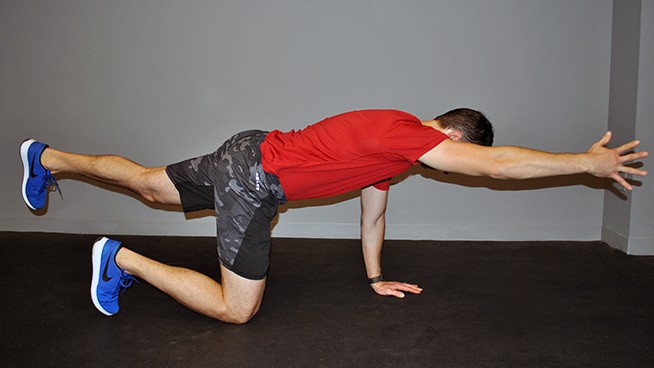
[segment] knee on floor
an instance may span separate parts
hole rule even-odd
[[[231,309],[227,307],[219,311],[216,311],[214,318],[219,320],[223,322],[235,324],[243,324],[247,323],[255,316],[258,311],[258,308],[251,310],[245,310],[242,308],[231,308]]]
[[[257,312],[248,313],[244,313],[240,312],[238,313],[231,313],[227,315],[224,321],[229,323],[236,324],[243,324],[247,323],[253,318],[256,313]]]

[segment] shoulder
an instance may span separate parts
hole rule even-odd
[[[374,119],[414,121],[415,122],[420,123],[420,120],[414,115],[404,111],[392,109],[363,109],[361,110],[355,110],[347,112],[332,116],[331,118],[343,119],[352,118]]]
[[[369,110],[360,110],[359,113],[375,118],[381,118],[393,121],[408,121],[413,122],[420,123],[420,120],[412,114],[404,111],[392,109],[371,109]]]

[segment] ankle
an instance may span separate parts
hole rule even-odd
[[[131,256],[135,254],[135,253],[125,247],[121,247],[115,254],[115,262],[118,267],[126,273],[131,275],[134,273],[130,269],[129,265],[131,264],[130,262]]]
[[[40,159],[41,164],[44,168],[48,170],[53,174],[54,174],[58,171],[54,168],[56,167],[55,161],[56,162],[55,158],[56,156],[56,151],[49,147],[46,147],[41,154]]]

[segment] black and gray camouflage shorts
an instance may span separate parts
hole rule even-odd
[[[277,213],[278,205],[286,202],[282,188],[276,175],[264,172],[261,163],[261,155],[259,147],[268,132],[252,130],[239,133],[228,140],[214,153],[183,161],[166,167],[166,172],[180,194],[183,210],[187,212],[209,209],[215,209],[217,224],[218,253],[221,264],[242,277],[255,280],[262,279],[266,276],[269,264],[270,236],[271,222]]]

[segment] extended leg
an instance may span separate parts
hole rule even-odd
[[[143,279],[170,296],[185,306],[204,315],[226,322],[235,323],[246,323],[256,314],[260,307],[265,287],[266,280],[249,280],[235,274],[221,265],[222,285],[202,274],[185,268],[169,266],[143,256],[125,248],[121,248],[116,257],[116,263],[128,273]]]
[[[111,155],[94,156],[64,152],[50,148],[46,148],[41,155],[41,163],[54,174],[61,173],[74,173],[109,184],[115,185],[129,189],[140,195],[146,200],[164,204],[181,204],[178,192],[166,174],[164,167],[148,168],[142,166],[121,156]]]

